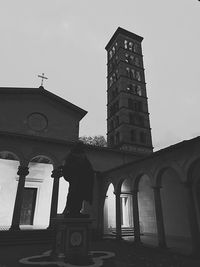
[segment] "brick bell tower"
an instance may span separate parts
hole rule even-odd
[[[105,48],[107,51],[107,125],[107,139],[108,147],[129,151],[149,154],[153,151],[147,99],[142,50],[141,43],[143,38],[137,35],[119,27],[110,40]]]

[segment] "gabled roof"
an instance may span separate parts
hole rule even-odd
[[[79,113],[79,115],[82,119],[87,113],[88,112],[75,105],[60,97],[44,89],[43,86],[38,87],[40,88],[30,88],[12,87],[0,87],[0,94],[36,94],[45,96],[50,99],[63,105],[68,108],[73,110],[74,112]]]
[[[115,40],[119,34],[121,34],[130,38],[136,40],[140,42],[142,42],[143,38],[143,37],[140,36],[135,34],[120,27],[119,26],[115,32],[106,46],[105,49],[108,50],[111,45]]]

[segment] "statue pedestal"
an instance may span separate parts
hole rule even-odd
[[[90,237],[89,229],[91,224],[93,220],[88,218],[53,218],[53,224],[55,228],[55,235],[51,257],[55,260],[66,262],[73,264],[80,265],[91,264],[92,260],[89,256],[89,235]]]

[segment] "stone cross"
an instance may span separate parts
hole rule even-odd
[[[43,72],[42,75],[38,75],[38,77],[42,79],[41,82],[41,86],[43,86],[43,83],[44,79],[49,79],[43,75],[45,74]]]

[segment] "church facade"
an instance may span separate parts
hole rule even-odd
[[[85,145],[85,152],[95,171],[94,198],[93,204],[84,203],[82,212],[89,213],[94,220],[92,228],[95,237],[111,236],[118,239],[125,238],[132,238],[134,242],[185,250],[188,253],[199,251],[200,204],[199,191],[200,141],[199,137],[185,141],[158,151],[153,151],[142,50],[142,37],[118,27],[106,47],[108,57],[107,94],[107,138],[108,148]],[[79,122],[88,112],[59,97],[46,90],[42,86],[38,88],[0,88],[0,204],[0,230],[22,232],[26,230],[47,229],[52,229],[52,223],[51,219],[61,214],[65,206],[68,189],[68,184],[56,171],[58,167],[62,165],[64,160],[79,137]]]

